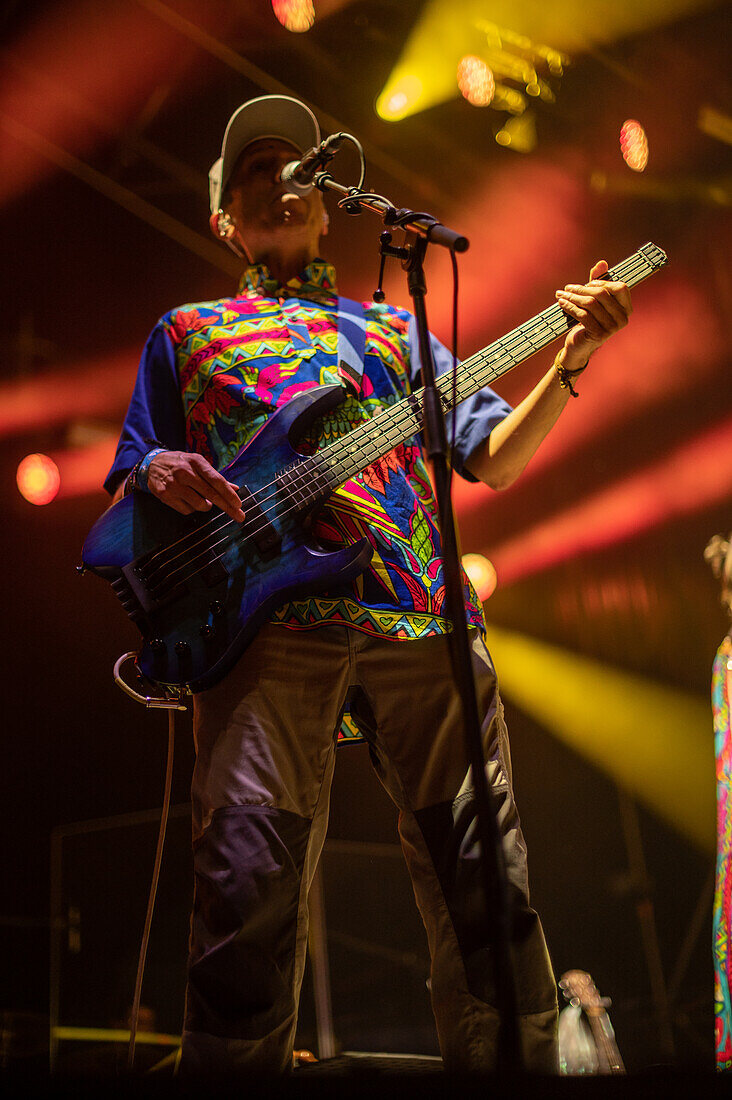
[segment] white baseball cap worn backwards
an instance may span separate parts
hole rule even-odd
[[[232,115],[227,125],[222,144],[221,155],[211,168],[209,174],[209,192],[211,213],[216,213],[220,209],[222,196],[237,161],[245,147],[254,141],[269,138],[274,138],[290,142],[300,153],[321,143],[320,132],[317,120],[312,112],[305,104],[291,97],[282,95],[268,95],[252,99],[240,106]]]

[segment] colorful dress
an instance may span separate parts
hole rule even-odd
[[[729,681],[732,670],[732,637],[728,636],[722,641],[714,660],[712,682],[717,791],[717,857],[713,925],[716,1064],[718,1070],[732,1070],[732,966],[730,960],[730,927],[732,919],[732,732],[730,725]]]

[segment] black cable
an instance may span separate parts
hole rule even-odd
[[[168,739],[166,768],[163,801],[156,851],[136,975],[132,1009],[130,1017],[130,1035],[127,1062],[127,1071],[132,1072],[134,1064],[135,1046],[144,971],[154,908],[161,867],[163,850],[169,813],[172,783],[175,731],[175,710],[168,710]]]
[[[366,168],[364,151],[360,142],[355,136],[348,133],[343,133],[341,136],[355,145],[359,155],[360,165],[360,175],[357,187],[360,191],[363,188],[364,184]]]
[[[453,274],[452,332],[452,354],[453,360],[452,391],[451,429],[450,450],[451,460],[449,470],[449,479],[448,483],[451,487],[453,470],[452,461],[452,456],[454,452],[456,436],[457,398],[458,352],[458,272],[457,257],[454,249],[449,249]]]

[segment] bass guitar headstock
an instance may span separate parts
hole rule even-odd
[[[594,1041],[598,1059],[598,1073],[603,1074],[625,1074],[625,1068],[615,1040],[615,1034],[606,1010],[611,1004],[609,998],[601,997],[590,974],[579,970],[571,970],[564,973],[558,983],[563,992],[565,999],[575,1008],[580,1008],[588,1019]]]
[[[570,970],[565,973],[559,981],[559,985],[567,1001],[576,1007],[582,1008],[588,1015],[602,1015],[611,1003],[609,999],[601,997],[590,974],[579,970]]]

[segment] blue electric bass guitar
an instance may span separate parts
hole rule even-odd
[[[213,686],[236,662],[256,632],[276,608],[292,599],[312,595],[358,575],[369,563],[372,551],[366,539],[333,551],[316,544],[310,531],[311,517],[339,486],[421,430],[422,389],[390,406],[310,457],[297,453],[297,443],[312,422],[343,400],[344,388],[332,384],[300,393],[276,411],[222,474],[238,486],[246,519],[241,525],[216,508],[190,516],[181,515],[150,495],[134,492],[109,508],[93,526],[82,549],[83,566],[108,580],[143,639],[136,660],[143,676],[172,690],[197,692]],[[460,364],[455,394],[458,404],[565,333],[570,321],[557,303]],[[604,277],[636,285],[666,263],[666,253],[649,242]],[[437,380],[444,411],[453,408],[453,380],[449,373]]]

